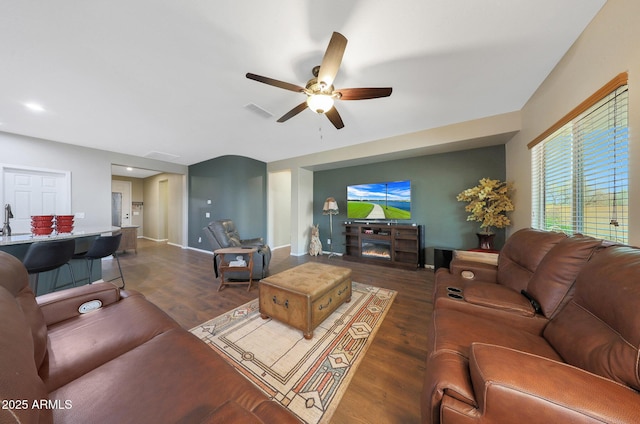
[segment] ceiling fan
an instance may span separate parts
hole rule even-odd
[[[354,88],[334,89],[333,83],[339,69],[346,46],[347,40],[343,35],[334,31],[323,58],[321,65],[313,68],[312,73],[314,77],[308,81],[305,87],[250,73],[245,74],[247,78],[270,85],[292,91],[306,94],[307,98],[304,102],[295,107],[276,121],[284,122],[308,108],[320,114],[325,114],[337,129],[343,128],[344,124],[334,105],[334,100],[358,100],[371,99],[390,96],[392,92],[392,87],[380,88]]]

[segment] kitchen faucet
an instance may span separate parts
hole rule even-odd
[[[10,204],[6,204],[5,207],[4,224],[1,231],[0,232],[1,235],[7,236],[11,236],[11,234],[10,219],[14,217],[13,216]]]

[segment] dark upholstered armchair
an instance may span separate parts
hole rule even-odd
[[[234,247],[255,247],[258,249],[253,258],[254,263],[252,277],[254,279],[260,279],[266,277],[271,257],[271,251],[268,245],[265,244],[262,237],[250,239],[241,239],[233,221],[229,219],[210,222],[203,230],[211,245],[214,251],[221,248]],[[225,272],[225,279],[235,280],[244,280],[248,279],[248,272]],[[218,267],[222,258],[214,255],[214,261],[213,265],[216,278],[218,277]],[[235,258],[226,258],[229,260]]]

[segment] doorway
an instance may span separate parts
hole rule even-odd
[[[112,225],[119,227],[131,226],[131,181],[112,180],[111,184],[112,188]]]
[[[188,231],[185,211],[187,210],[187,177],[183,174],[172,173],[112,164],[112,180],[130,181],[131,187],[131,203],[130,218],[131,226],[138,226],[138,236],[157,241],[164,241],[179,246],[187,245],[186,235]]]
[[[268,201],[268,225],[269,243],[274,249],[291,245],[291,171],[287,170],[283,171],[270,173],[268,177],[268,188],[269,192]]]
[[[158,184],[159,193],[158,204],[158,238],[161,240],[169,240],[169,226],[168,222],[169,208],[169,199],[168,180],[161,180]]]

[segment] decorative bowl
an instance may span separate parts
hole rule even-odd
[[[56,221],[73,221],[75,216],[73,215],[56,215]]]
[[[31,227],[34,228],[49,228],[53,226],[53,222],[49,221],[32,221],[31,223]]]
[[[34,221],[53,221],[54,217],[54,215],[34,215],[36,216],[31,216],[31,220]]]
[[[47,227],[49,228],[32,228],[32,234],[37,236],[40,235],[49,235],[53,232],[53,228],[51,227]]]
[[[74,224],[74,220],[73,219],[69,220],[64,220],[56,219],[56,224],[59,225],[72,225]]]

